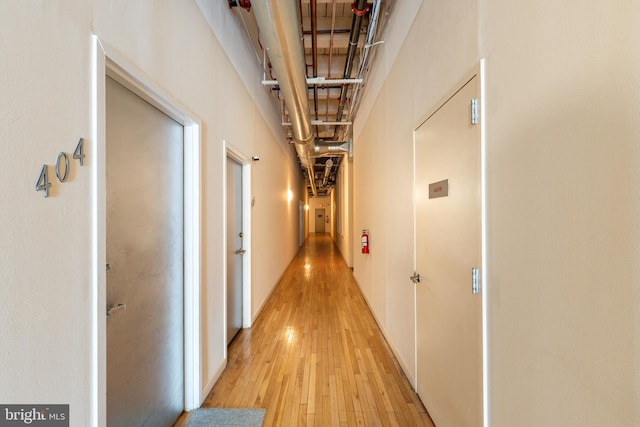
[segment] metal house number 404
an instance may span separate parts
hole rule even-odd
[[[56,160],[55,167],[56,176],[59,182],[62,183],[66,182],[69,176],[70,167],[68,154],[61,151],[58,155]],[[43,191],[45,199],[49,194],[49,189],[52,185],[49,179],[49,172],[48,174],[49,165],[45,164],[43,166],[35,187],[36,191]],[[80,138],[74,151],[72,158],[79,161],[80,166],[83,166],[83,161],[85,156],[83,147],[84,143],[84,138]]]

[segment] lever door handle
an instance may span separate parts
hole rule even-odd
[[[113,306],[107,309],[107,316],[109,316],[118,312],[122,311],[126,309],[126,304],[121,303]]]
[[[240,250],[236,250],[235,253],[236,254],[243,254],[247,251],[243,249],[238,249]]]

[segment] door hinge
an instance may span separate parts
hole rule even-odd
[[[477,125],[478,121],[478,99],[474,98],[472,99],[471,100],[471,124],[473,125]]]
[[[479,269],[477,268],[472,268],[472,293],[475,294],[479,294],[480,290],[479,275]]]

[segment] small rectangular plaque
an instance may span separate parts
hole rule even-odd
[[[441,197],[448,197],[448,179],[441,181],[435,183],[429,184],[429,199]]]
[[[0,407],[0,427],[23,426],[28,425],[31,427],[69,427],[69,404],[53,404],[49,405],[39,404],[2,404]]]

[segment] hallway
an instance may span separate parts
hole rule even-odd
[[[251,329],[243,329],[229,347],[228,366],[205,401],[202,407],[266,408],[264,426],[325,426],[334,425],[433,426],[432,422],[392,354],[347,267],[328,234],[311,234],[285,273]]]

